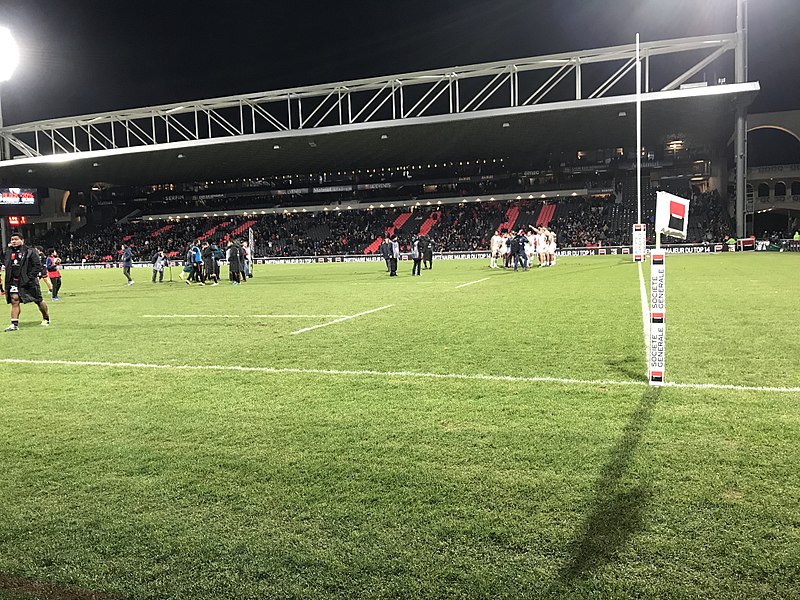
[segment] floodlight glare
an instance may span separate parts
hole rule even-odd
[[[7,81],[11,77],[19,62],[19,50],[10,30],[6,27],[0,27],[0,82]]]

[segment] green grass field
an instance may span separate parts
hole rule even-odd
[[[261,266],[247,285],[210,287],[149,283],[150,272],[141,270],[128,288],[120,270],[65,271],[61,302],[51,304],[53,326],[40,328],[37,308],[24,305],[20,332],[2,333],[0,372],[3,394],[0,447],[0,598],[228,599],[301,598],[800,598],[800,350],[800,255],[766,253],[667,257],[667,381],[685,384],[711,384],[788,390],[647,386],[638,267],[622,257],[563,258],[556,268],[520,273],[489,270],[485,261],[439,261],[420,278],[410,277],[410,264],[401,264],[401,277],[390,279],[380,263]]]

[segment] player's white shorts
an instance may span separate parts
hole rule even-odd
[[[554,243],[549,243],[545,248],[545,252],[548,254],[555,254],[556,250],[556,244]]]

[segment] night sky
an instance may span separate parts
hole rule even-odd
[[[368,77],[630,43],[638,30],[646,41],[735,31],[735,0],[432,0],[320,2],[220,1],[146,0],[0,0],[0,23],[11,28],[21,48],[21,63],[14,78],[2,87],[2,113],[8,124],[51,118]],[[800,109],[800,2],[796,0],[750,0],[750,79],[761,81],[762,91],[751,111]]]

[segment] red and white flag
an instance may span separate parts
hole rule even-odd
[[[655,228],[657,232],[686,240],[688,227],[689,200],[665,192],[657,191],[656,217]]]

